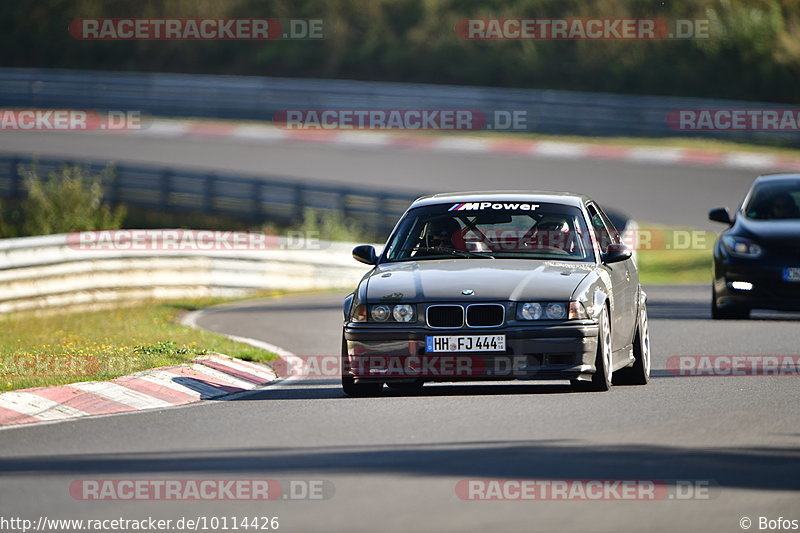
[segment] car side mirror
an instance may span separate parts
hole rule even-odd
[[[602,260],[604,264],[609,264],[624,261],[632,257],[632,251],[625,246],[618,244],[611,244],[602,256]]]
[[[374,247],[370,245],[360,245],[353,248],[352,255],[354,259],[364,264],[373,265],[377,264],[377,255]]]
[[[719,207],[711,210],[708,215],[709,220],[726,224],[731,225],[732,223],[730,215],[726,207]]]

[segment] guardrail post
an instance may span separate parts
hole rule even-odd
[[[347,201],[347,197],[350,191],[346,190],[339,191],[338,196],[338,202],[339,208],[344,218],[347,219],[349,214],[349,211]]]
[[[254,222],[260,222],[261,216],[261,184],[258,180],[253,180],[251,184],[251,216]]]
[[[387,218],[391,216],[388,210],[388,200],[387,196],[383,194],[379,194],[376,199],[378,217],[376,227],[379,232],[388,233],[392,228],[388,226],[392,222],[387,222]]]
[[[160,199],[161,206],[165,213],[169,210],[169,206],[170,184],[171,173],[169,170],[165,170],[160,177],[161,198]]]
[[[203,192],[202,203],[204,211],[208,213],[213,212],[216,177],[214,174],[209,174],[204,177]]]
[[[113,206],[117,206],[120,201],[120,175],[122,171],[118,165],[117,167],[112,167],[111,176],[109,187],[109,203]]]
[[[304,206],[305,208],[305,187],[302,185],[297,185],[295,189],[294,196],[294,203],[296,208],[293,222],[298,223],[302,221]]]
[[[21,191],[21,178],[19,174],[18,168],[21,163],[19,158],[15,157],[11,157],[9,164],[10,190],[8,195],[12,198],[17,198],[21,196],[20,189]]]

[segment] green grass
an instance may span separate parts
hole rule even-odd
[[[639,266],[640,282],[644,285],[655,285],[701,283],[710,283],[711,277],[712,254],[710,250],[705,251],[701,250],[659,250],[655,251],[639,251]]]
[[[109,379],[149,368],[177,365],[203,354],[216,352],[247,360],[266,362],[275,358],[275,354],[233,341],[221,335],[180,325],[177,320],[182,313],[229,301],[209,298],[162,302],[150,302],[103,311],[80,312],[51,315],[16,314],[0,317],[0,391],[32,387],[56,385],[82,381]]]
[[[638,268],[641,282],[646,285],[667,284],[710,283],[712,271],[713,246],[718,234],[714,232],[689,228],[668,227],[640,223],[641,233],[652,229],[651,249],[640,248],[638,252]],[[694,243],[686,236],[694,236]]]

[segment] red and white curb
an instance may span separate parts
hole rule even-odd
[[[51,422],[95,415],[102,415],[178,406],[210,399],[219,399],[229,395],[252,390],[274,382],[277,378],[274,371],[266,365],[244,361],[217,354],[197,357],[186,365],[152,369],[102,382],[85,382],[66,385],[18,390],[0,394],[0,427],[41,422]]]
[[[142,130],[117,130],[118,134],[160,138],[204,137],[273,144],[282,143],[308,143],[366,149],[388,148],[448,153],[512,155],[520,157],[585,160],[625,161],[654,164],[713,166],[742,169],[800,171],[800,158],[750,152],[651,146],[636,146],[515,139],[507,137],[500,138],[453,135],[416,135],[412,133],[362,131],[287,130],[264,124],[247,124],[193,120],[173,120],[151,119]]]

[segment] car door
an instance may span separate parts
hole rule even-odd
[[[630,344],[635,324],[635,287],[639,287],[635,269],[631,259],[627,260],[607,265],[603,263],[602,268],[607,271],[611,279],[612,285],[611,289],[612,295],[611,309],[612,321],[612,350],[615,352],[623,349]],[[610,244],[621,245],[622,240],[611,222],[599,206],[592,202],[587,205],[590,221],[597,237],[598,244],[602,253],[606,252]]]
[[[625,345],[631,343],[633,338],[633,334],[637,324],[637,305],[639,285],[638,269],[632,257],[622,262],[616,264],[625,266],[626,280],[624,292],[625,312],[624,310],[625,320],[621,330],[623,334],[623,340]],[[596,206],[600,215],[612,237],[614,244],[621,245],[625,245],[619,232],[605,213],[600,206]]]

